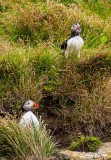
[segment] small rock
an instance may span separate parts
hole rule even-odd
[[[98,149],[97,152],[101,154],[111,154],[111,142],[107,142],[103,143]]]

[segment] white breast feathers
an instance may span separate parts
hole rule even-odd
[[[39,125],[39,121],[35,115],[30,111],[29,111],[25,113],[22,117],[19,123],[19,126],[22,128],[28,127],[33,124],[34,124],[35,127],[38,127]]]
[[[80,57],[80,51],[84,43],[83,39],[79,36],[77,36],[70,38],[67,42],[67,47],[65,51],[65,57],[67,58],[70,56],[68,55],[73,55],[75,51],[75,53],[79,56],[77,57]]]

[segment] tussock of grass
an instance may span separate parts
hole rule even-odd
[[[0,156],[4,156],[10,158],[20,159],[24,159],[24,160],[28,157],[33,156],[37,156],[39,160],[44,160],[55,152],[55,146],[56,146],[52,139],[52,138],[46,130],[45,125],[44,126],[41,122],[40,127],[38,131],[32,124],[32,128],[30,129],[28,129],[28,128],[24,130],[20,128],[16,122],[12,120],[0,119]]]
[[[99,138],[91,136],[85,136],[87,137],[83,136],[80,136],[75,143],[72,143],[69,148],[71,150],[86,151],[95,152],[97,149],[101,144],[101,142]]]

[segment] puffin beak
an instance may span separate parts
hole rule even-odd
[[[35,102],[34,101],[34,105],[33,109],[38,109],[39,107],[39,105]]]

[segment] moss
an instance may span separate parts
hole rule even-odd
[[[99,138],[91,136],[85,136],[87,137],[83,136],[80,136],[75,143],[72,143],[69,148],[71,150],[84,151],[88,151],[95,152],[102,142],[99,140]]]

